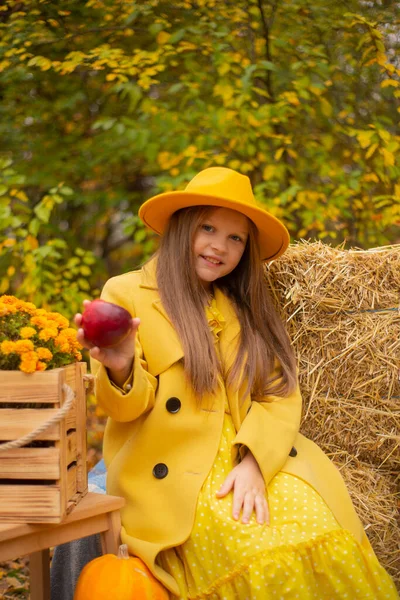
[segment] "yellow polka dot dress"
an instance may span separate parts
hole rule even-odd
[[[254,513],[248,525],[232,519],[232,493],[218,500],[216,493],[234,466],[231,459],[231,443],[237,435],[226,403],[223,431],[217,456],[211,471],[200,492],[193,529],[187,541],[180,546],[162,552],[159,557],[160,565],[175,578],[179,587],[181,600],[381,600],[394,600],[399,598],[390,577],[379,564],[374,554],[360,546],[351,533],[341,528],[328,508],[316,491],[297,477],[279,472],[268,486],[267,494],[270,513],[270,525],[257,524]],[[214,302],[207,311],[209,323],[217,341],[224,320]]]

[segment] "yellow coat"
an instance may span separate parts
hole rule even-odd
[[[110,279],[104,287],[102,298],[122,306],[141,319],[137,339],[132,390],[126,391],[111,384],[104,367],[94,360],[92,367],[96,376],[96,392],[98,403],[109,416],[104,439],[104,456],[107,467],[107,493],[125,497],[126,505],[122,512],[122,541],[128,544],[131,553],[142,558],[156,576],[176,595],[178,590],[175,580],[154,562],[161,550],[182,544],[189,536],[193,525],[198,494],[211,468],[217,453],[224,419],[224,395],[206,399],[201,408],[197,407],[196,400],[184,376],[182,360],[183,352],[179,339],[161,303],[155,277],[155,262],[151,261],[146,268]],[[299,389],[286,398],[268,397],[252,400],[249,395],[240,406],[239,400],[242,390],[234,391],[228,388],[227,395],[237,435],[231,451],[236,462],[241,444],[248,447],[257,460],[267,485],[278,471],[290,473],[307,482],[321,495],[342,527],[351,531],[360,543],[368,544],[362,525],[356,514],[343,481],[337,469],[317,446],[298,432],[301,412],[301,397]],[[227,322],[219,337],[221,354],[228,358],[228,365],[235,359],[232,351],[240,331],[239,323],[230,301],[217,288],[216,301]],[[298,451],[296,456],[288,456],[293,446]]]

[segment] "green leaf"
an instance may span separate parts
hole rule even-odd
[[[88,291],[90,290],[90,286],[86,279],[80,278],[77,281],[78,284],[80,288],[86,291]]]
[[[60,191],[61,194],[68,196],[73,195],[74,193],[73,189],[67,186],[62,186],[59,191]]]
[[[40,228],[41,223],[40,222],[37,218],[33,218],[35,219],[32,219],[28,226],[28,230],[30,234],[34,237],[37,237],[38,232]]]
[[[169,44],[173,44],[181,40],[185,37],[185,29],[182,29],[178,30],[174,33],[171,36],[168,41]]]

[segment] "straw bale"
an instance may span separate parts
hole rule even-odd
[[[341,472],[357,512],[361,519],[370,542],[380,562],[390,574],[400,590],[400,521],[398,508],[400,499],[398,484],[398,474],[391,473],[355,459],[343,451],[331,457]]]
[[[370,310],[386,308],[399,308],[400,294],[400,244],[368,250],[346,250],[341,247],[333,248],[321,242],[310,243],[303,241],[289,247],[284,256],[270,264],[268,270],[281,293],[282,299],[299,308],[303,305],[309,313],[311,309],[333,313],[351,310]]]
[[[303,242],[290,247],[284,257],[268,266],[267,277],[273,294],[285,321],[298,358],[300,382],[304,403],[302,431],[317,442],[326,451],[346,450],[350,454],[377,466],[381,465],[400,470],[400,282],[400,245],[369,251],[332,248],[319,242],[313,243]]]
[[[266,276],[272,295],[285,322],[298,359],[300,384],[304,403],[301,431],[320,446],[340,469],[373,547],[381,563],[393,577],[400,590],[400,525],[399,521],[400,441],[400,245],[368,250],[346,250],[342,247],[332,248],[320,242],[301,242],[289,247],[284,256],[266,266]]]

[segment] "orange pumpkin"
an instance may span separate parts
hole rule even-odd
[[[75,589],[74,600],[168,600],[169,595],[166,589],[153,575],[141,559],[129,556],[127,545],[123,544],[119,548],[118,555],[107,554],[93,560],[86,565],[80,575]]]

